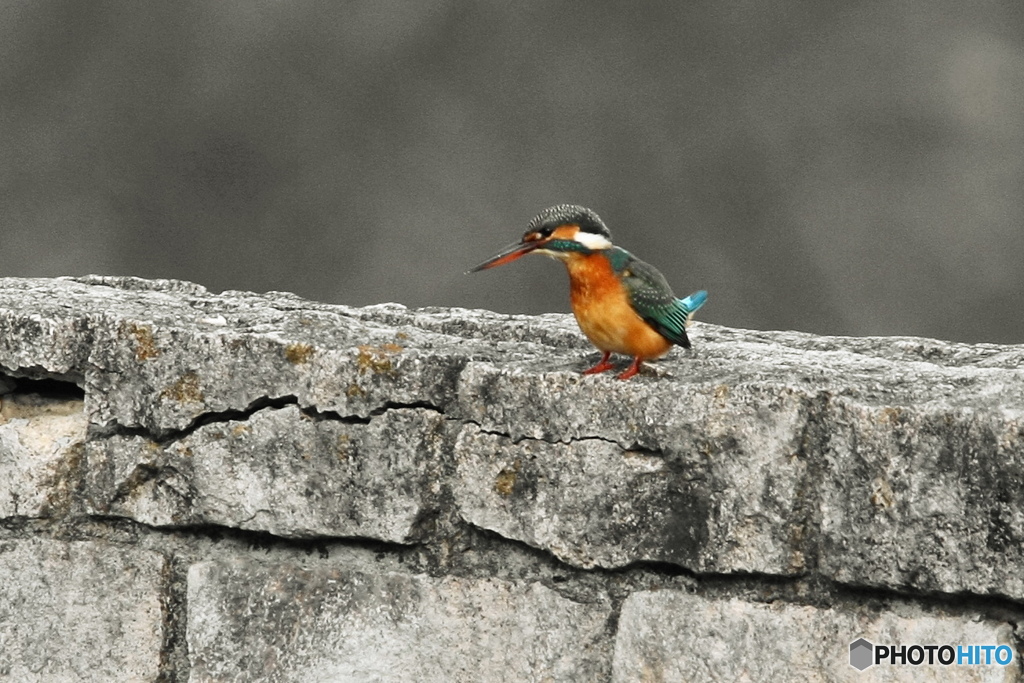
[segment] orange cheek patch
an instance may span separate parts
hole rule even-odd
[[[569,240],[573,240],[579,231],[579,227],[575,225],[570,224],[566,225],[560,226],[553,231],[551,237],[554,239]]]

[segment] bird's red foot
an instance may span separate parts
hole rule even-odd
[[[584,371],[582,374],[587,375],[601,373],[614,368],[613,364],[608,361],[612,352],[605,352],[599,362],[594,366]]]
[[[636,375],[640,372],[641,358],[636,356],[630,366],[623,372],[617,376],[619,380],[626,380]]]

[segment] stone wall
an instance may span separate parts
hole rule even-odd
[[[578,374],[597,357],[567,316],[520,317],[468,310],[330,306],[279,293],[209,292],[184,282],[92,277],[0,281],[0,678],[16,681],[348,681],[1019,680],[1017,624],[1024,612],[1024,347],[955,344],[912,338],[829,338],[789,332],[755,332],[695,323],[693,352],[678,350],[630,382]],[[862,637],[876,644],[1008,645],[1015,655],[1009,666],[850,666],[850,642]]]

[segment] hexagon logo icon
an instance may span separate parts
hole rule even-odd
[[[862,637],[850,643],[850,665],[860,671],[863,671],[873,665],[873,644]]]

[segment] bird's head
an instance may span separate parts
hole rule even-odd
[[[474,268],[470,272],[488,269],[511,262],[529,253],[534,252],[562,260],[568,260],[575,254],[587,254],[612,247],[611,233],[597,214],[588,208],[576,205],[562,204],[545,209],[532,219],[521,241],[510,246]]]

